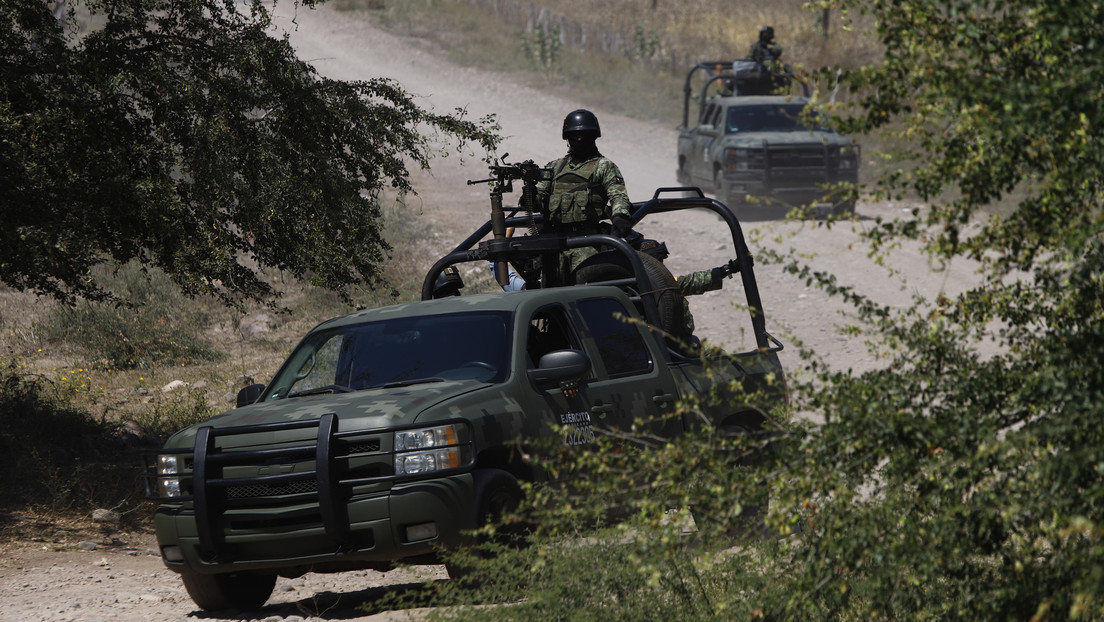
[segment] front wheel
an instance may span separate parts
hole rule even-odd
[[[182,572],[182,579],[189,596],[202,610],[242,609],[246,610],[259,608],[267,601],[273,590],[276,580],[276,575],[268,574],[247,574],[237,573],[215,574],[203,574],[188,572]]]
[[[475,511],[475,525],[477,529],[490,525],[497,525],[495,535],[489,538],[482,536],[475,539],[471,550],[446,558],[445,565],[452,579],[464,578],[472,573],[474,560],[488,557],[489,552],[479,546],[489,542],[515,545],[519,543],[521,534],[524,530],[523,525],[501,525],[503,518],[519,506],[524,497],[524,493],[518,481],[511,473],[498,469],[476,469],[472,474]]]

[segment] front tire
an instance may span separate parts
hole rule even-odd
[[[260,608],[267,601],[273,590],[276,580],[276,575],[231,573],[221,574],[203,574],[188,572],[183,572],[181,576],[185,587],[192,600],[203,610],[215,610],[238,609],[247,610]]]
[[[475,560],[486,559],[490,554],[479,545],[491,542],[507,545],[518,545],[525,529],[524,525],[499,525],[505,516],[517,509],[524,497],[524,493],[516,477],[506,471],[490,468],[473,470],[473,490],[475,501],[475,525],[477,529],[490,525],[498,525],[496,534],[490,538],[480,537],[472,541],[473,548],[457,556],[449,556],[444,560],[451,579],[462,579],[472,574]]]
[[[722,169],[718,167],[714,169],[713,180],[713,192],[717,200],[725,204],[726,206],[729,205],[729,199],[726,188],[724,184]]]

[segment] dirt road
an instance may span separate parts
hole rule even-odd
[[[355,606],[375,599],[383,589],[400,589],[423,580],[405,571],[310,575],[294,580],[281,579],[269,604],[261,610],[223,618],[197,612],[176,575],[164,569],[151,536],[115,533],[92,539],[97,549],[55,552],[39,542],[5,546],[0,553],[0,620],[226,620],[404,620],[411,611],[364,613]],[[424,104],[445,112],[464,107],[474,117],[495,113],[507,138],[502,150],[513,160],[533,159],[541,165],[566,151],[560,133],[563,116],[584,103],[550,97],[496,76],[453,66],[419,47],[418,42],[396,38],[342,13],[324,7],[316,11],[299,11],[291,41],[323,74],[344,80],[386,76],[399,81]],[[857,222],[827,229],[808,223],[746,222],[753,254],[760,254],[765,247],[800,249],[816,267],[829,271],[875,300],[889,304],[906,304],[914,292],[930,296],[942,289],[954,294],[969,286],[974,277],[968,265],[933,271],[916,251],[903,248],[889,263],[901,272],[893,278],[853,247],[857,232],[878,216],[892,218],[906,206],[889,204],[859,204]],[[773,266],[759,262],[757,274],[769,330],[788,344],[783,360],[791,377],[802,373],[793,343],[803,342],[839,369],[865,370],[876,364],[859,340],[842,337],[834,328],[843,321],[836,303]],[[674,186],[675,119],[667,125],[644,123],[595,109],[602,126],[601,151],[621,166],[632,200],[648,199],[657,187]],[[486,170],[476,157],[468,157],[466,167],[457,156],[435,160],[432,174],[415,175],[420,198],[413,201],[435,224],[434,239],[442,253],[489,215],[486,186],[467,186],[465,180],[485,177]],[[642,230],[648,236],[665,241],[673,253],[667,263],[676,274],[723,263],[729,256],[714,215],[679,216]],[[745,314],[729,307],[723,290],[693,299],[693,310],[701,335],[735,349],[751,347]],[[279,3],[280,25],[291,28],[292,3]],[[424,577],[445,579],[441,567],[424,567]],[[734,280],[725,287],[740,287]]]

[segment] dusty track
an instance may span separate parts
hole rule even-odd
[[[176,575],[163,568],[150,535],[114,534],[101,538],[98,550],[54,552],[39,542],[4,545],[0,562],[0,620],[179,620],[200,618],[214,620],[387,620],[407,618],[411,611],[363,613],[355,607],[378,596],[383,589],[409,589],[420,580],[406,571],[311,575],[295,580],[281,579],[269,604],[263,609],[222,618],[197,612]],[[584,103],[550,97],[492,74],[456,67],[428,53],[415,41],[399,39],[343,14],[325,8],[298,13],[291,41],[322,73],[338,79],[395,78],[419,98],[420,103],[444,112],[463,107],[474,117],[495,113],[507,138],[502,150],[513,160],[532,159],[541,164],[561,155],[565,148],[559,136],[563,116]],[[826,229],[808,223],[746,222],[753,254],[759,254],[766,244],[778,249],[799,248],[816,267],[835,273],[843,284],[856,285],[860,292],[886,304],[906,305],[914,292],[929,296],[943,288],[952,294],[970,286],[974,277],[967,265],[934,272],[920,254],[906,247],[889,262],[902,272],[894,278],[868,260],[856,244],[857,232],[877,216],[892,218],[904,207],[887,204],[859,204],[857,221]],[[839,369],[865,370],[877,364],[860,342],[840,336],[834,328],[843,321],[836,303],[778,268],[760,262],[756,271],[770,331],[788,344],[783,360],[791,377],[802,372],[793,344],[799,339]],[[487,186],[466,186],[465,180],[485,177],[486,170],[474,156],[463,166],[457,156],[435,159],[432,174],[416,174],[419,197],[414,203],[434,222],[433,242],[441,254],[488,216]],[[603,128],[599,148],[622,167],[632,200],[648,199],[657,187],[674,186],[675,120],[666,125],[644,123],[595,109]],[[729,257],[715,216],[704,214],[678,217],[643,229],[644,234],[665,241],[673,254],[667,263],[676,274],[721,264]],[[735,349],[751,347],[745,313],[728,305],[739,282],[732,280],[722,290],[692,300],[700,334]],[[279,3],[280,24],[290,28],[292,3]],[[425,567],[426,576],[444,579],[441,567]]]

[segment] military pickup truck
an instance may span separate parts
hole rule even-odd
[[[777,354],[784,346],[767,332],[750,256],[738,221],[724,205],[703,195],[662,198],[660,189],[652,200],[634,205],[634,222],[679,210],[706,209],[718,215],[732,232],[731,265],[739,277],[756,342],[754,349],[738,354],[673,349],[661,328],[670,282],[658,293],[656,264],[623,239],[608,235],[570,236],[538,233],[509,238],[500,235],[503,225],[525,227],[540,222],[540,216],[503,210],[432,267],[424,279],[421,301],[361,311],[320,323],[300,341],[268,384],[242,388],[235,409],[177,432],[146,460],[147,496],[158,503],[153,520],[164,565],[179,574],[197,606],[208,610],[258,608],[270,595],[277,577],[368,568],[386,570],[397,562],[434,563],[442,549],[470,544],[467,533],[522,500],[520,481],[546,478],[526,458],[528,441],[550,438],[581,450],[606,431],[629,427],[638,418],[652,421],[657,432],[673,435],[703,424],[700,416],[673,416],[681,399],[740,383],[772,398],[752,405],[734,399],[705,411],[708,423],[733,434],[759,429],[772,405],[784,401],[784,376]],[[621,257],[613,270],[595,271],[608,281],[542,289],[536,277],[524,291],[463,294],[458,263],[523,265],[528,258],[588,244]]]
[[[854,212],[854,202],[844,190],[857,183],[861,146],[821,123],[821,117],[809,108],[808,87],[785,71],[774,71],[752,61],[698,63],[688,72],[684,88],[684,107],[677,148],[678,160],[677,178],[680,184],[702,187],[739,213],[754,213],[761,216],[782,216],[795,207],[808,208],[814,215],[846,215]]]

